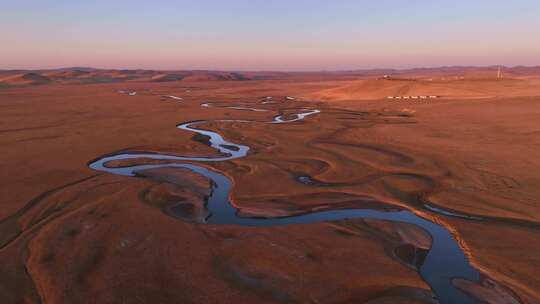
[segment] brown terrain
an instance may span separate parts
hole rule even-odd
[[[286,116],[304,108],[316,108],[322,112],[291,124],[273,125],[259,123],[209,122],[200,127],[218,132],[228,140],[251,147],[247,157],[220,162],[196,163],[230,177],[234,184],[230,199],[241,216],[282,217],[335,208],[405,209],[448,229],[482,277],[478,283],[455,277],[451,283],[481,303],[540,303],[540,121],[540,68],[503,68],[503,78],[497,79],[497,68],[455,68],[318,73],[107,70],[82,68],[42,71],[0,71],[0,141],[2,147],[0,184],[0,303],[437,303],[433,293],[418,271],[433,241],[428,233],[414,225],[382,220],[358,219],[269,227],[201,224],[207,215],[205,200],[210,194],[210,180],[186,169],[161,168],[143,171],[138,178],[113,175],[89,169],[88,162],[117,151],[166,152],[173,155],[214,156],[217,152],[205,144],[207,139],[174,127],[183,121],[224,119],[270,121],[277,112]],[[111,168],[158,161],[137,159],[110,163]],[[388,99],[387,96],[418,96],[434,95],[434,99]],[[167,209],[180,205],[181,215],[171,216]],[[267,109],[260,112],[234,109],[227,106]],[[310,176],[310,182],[300,183],[299,176]],[[211,102],[213,107],[200,107],[203,102]],[[261,104],[270,95],[274,102]]]

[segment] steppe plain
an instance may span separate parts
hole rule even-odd
[[[444,227],[451,233],[472,266],[482,275],[477,283],[455,278],[451,283],[479,303],[540,303],[540,113],[540,68],[507,68],[499,79],[496,68],[460,68],[330,73],[113,71],[75,68],[49,71],[0,71],[0,141],[2,145],[0,184],[0,297],[2,303],[437,303],[437,298],[419,271],[433,241],[428,233],[412,224],[360,218],[270,227],[250,227],[205,224],[205,201],[211,193],[212,181],[187,169],[158,168],[146,171],[136,178],[109,174],[88,168],[90,163],[102,156],[122,152],[166,153],[181,156],[214,157],[220,153],[208,145],[207,137],[174,128],[182,122],[205,120],[197,127],[219,133],[229,141],[251,147],[246,157],[217,162],[191,162],[227,176],[234,183],[229,198],[241,217],[279,218],[332,209],[363,208],[378,210],[404,209]],[[287,124],[267,124],[276,114],[289,119],[307,108],[321,112]],[[134,159],[108,164],[120,168],[137,162],[161,163],[155,160]],[[166,210],[179,205],[174,216]]]

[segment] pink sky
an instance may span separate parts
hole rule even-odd
[[[110,68],[254,70],[335,70],[369,68],[397,68],[454,65],[540,65],[540,23],[536,14],[540,9],[540,4],[535,1],[491,1],[489,5],[462,0],[444,4],[414,0],[409,2],[385,0],[375,3],[343,0],[332,3],[328,1],[246,1],[164,1],[154,5],[140,1],[127,1],[80,3],[61,1],[54,5],[35,0],[26,2],[6,4],[0,12],[0,69],[19,68],[49,68],[73,66],[86,66]]]

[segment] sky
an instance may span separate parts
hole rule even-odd
[[[77,66],[107,68],[248,70],[306,71],[425,67],[459,65],[540,65],[540,0],[530,0],[320,0],[165,0],[161,1],[111,0],[76,1],[70,0],[0,0],[0,69],[33,69]]]

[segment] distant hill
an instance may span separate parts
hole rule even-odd
[[[91,73],[90,71],[80,70],[72,69],[74,70],[70,70],[54,71],[45,73],[43,74],[52,79],[66,79],[77,78],[89,75]]]
[[[420,68],[400,69],[380,69],[358,70],[344,71],[344,73],[362,75],[394,75],[423,76],[466,75],[495,75],[500,67],[502,72],[513,75],[534,75],[532,74],[540,75],[540,66],[518,66],[512,67],[500,66],[487,66],[483,67],[469,66],[443,66],[441,67]]]
[[[227,71],[193,70],[166,71],[134,69],[99,69],[88,67],[72,67],[42,70],[0,70],[0,85],[5,86],[33,85],[53,83],[78,84],[134,81],[147,82],[180,82],[233,81],[268,80],[276,79],[324,80],[354,80],[380,78],[397,81],[431,80],[458,79],[462,77],[481,79],[491,79],[496,77],[499,66],[474,67],[470,66],[449,66],[443,67],[400,69],[374,69],[339,71],[299,72],[255,71]],[[501,71],[506,78],[515,77],[540,76],[540,66],[529,67],[525,66],[507,67],[502,66]],[[380,87],[380,93],[386,93],[386,87]],[[373,85],[366,82],[366,86],[370,87]],[[354,88],[355,91],[360,88]]]
[[[41,85],[51,83],[52,81],[50,78],[34,72],[30,72],[28,73],[24,73],[7,76],[0,79],[0,83],[4,85],[10,86],[31,85]]]
[[[235,72],[197,72],[192,74],[185,77],[184,81],[236,81],[242,81],[251,80],[251,78],[243,74]]]
[[[151,77],[151,81],[156,82],[163,82],[178,81],[182,80],[185,76],[180,74],[170,73],[166,73],[164,74],[158,74]]]

